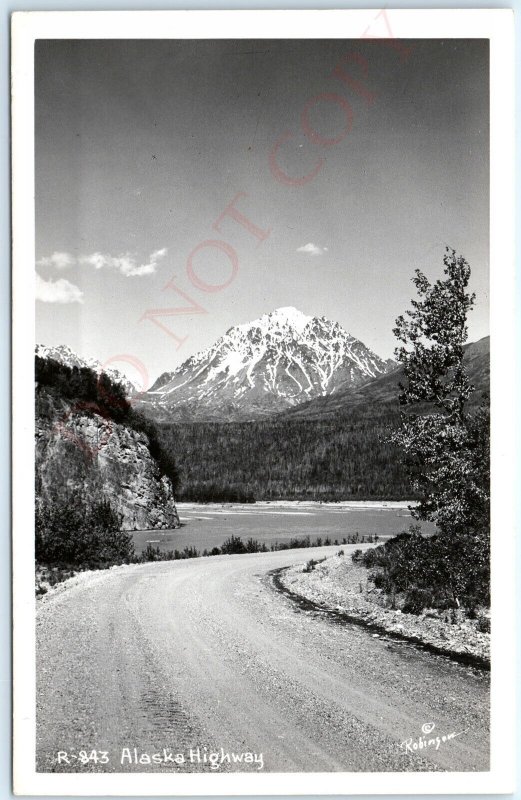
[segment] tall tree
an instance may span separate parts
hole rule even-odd
[[[481,552],[488,547],[489,493],[489,419],[486,405],[473,415],[466,414],[466,403],[473,390],[464,367],[464,345],[467,338],[467,315],[474,305],[475,295],[467,290],[471,272],[467,260],[448,247],[444,257],[444,277],[431,284],[420,270],[416,270],[413,280],[419,299],[411,301],[412,308],[397,319],[394,333],[401,344],[395,351],[396,358],[403,364],[406,383],[400,384],[401,426],[392,436],[392,441],[403,449],[406,466],[422,499],[412,513],[417,519],[434,521],[442,535],[470,537]]]

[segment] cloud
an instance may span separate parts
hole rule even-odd
[[[76,302],[83,303],[83,293],[79,287],[64,279],[60,279],[56,281],[48,280],[44,279],[36,272],[36,299],[48,303],[70,304]]]
[[[167,248],[161,248],[152,252],[144,264],[138,264],[135,256],[129,253],[113,256],[109,254],[98,252],[86,255],[82,255],[77,258],[68,253],[55,251],[52,255],[43,257],[37,261],[37,266],[53,267],[57,269],[64,269],[77,264],[90,266],[97,270],[104,269],[112,269],[127,277],[140,277],[156,273],[158,262],[167,255]]]
[[[75,264],[75,257],[66,252],[62,252],[54,251],[51,256],[47,256],[40,259],[36,262],[39,266],[52,267],[59,269],[66,269]]]
[[[98,252],[88,255],[82,256],[78,259],[79,263],[89,265],[93,267],[97,270],[105,268],[116,270],[126,277],[144,276],[152,274],[156,272],[158,261],[162,259],[167,253],[167,248],[161,248],[151,253],[146,263],[138,265],[134,256],[128,253],[117,256],[113,256]]]
[[[310,242],[302,246],[297,248],[296,252],[308,254],[314,256],[322,255],[329,250],[327,247],[321,247]]]

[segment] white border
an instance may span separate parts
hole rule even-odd
[[[223,774],[42,774],[34,771],[35,735],[35,620],[33,558],[33,504],[27,501],[34,482],[34,385],[33,381],[34,325],[34,40],[38,38],[157,39],[174,38],[357,38],[374,23],[378,10],[244,11],[17,12],[12,17],[13,149],[13,431],[14,709],[14,773],[16,794],[71,795],[388,794],[511,793],[514,786],[515,637],[514,616],[514,418],[514,339],[514,55],[513,14],[511,10],[387,10],[395,38],[490,38],[491,65],[491,343],[492,463],[492,621],[492,661],[491,770],[486,773],[305,773]]]

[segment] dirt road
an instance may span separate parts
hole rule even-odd
[[[303,612],[274,590],[266,576],[270,570],[335,552],[336,547],[250,555],[224,556],[120,568],[87,576],[65,590],[43,600],[37,616],[37,762],[39,771],[256,771],[365,771],[488,770],[488,675],[377,637],[360,628],[335,624],[320,614]],[[442,735],[457,734],[444,742]]]

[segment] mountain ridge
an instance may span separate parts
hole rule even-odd
[[[392,369],[396,362],[382,359],[338,323],[323,317],[308,316],[291,306],[279,308],[252,321],[233,326],[211,346],[193,355],[173,371],[163,373],[148,391],[139,398],[138,405],[143,411],[159,419],[196,421],[261,419],[300,403],[305,399],[334,393],[341,385],[357,386]]]
[[[395,369],[386,374],[371,380],[353,389],[341,389],[334,395],[322,398],[316,398],[284,412],[278,416],[294,419],[302,419],[323,418],[346,412],[353,408],[361,405],[378,404],[395,404],[398,409],[399,382],[404,379],[403,368],[397,364]],[[475,342],[470,342],[464,345],[464,362],[467,368],[469,378],[475,389],[469,399],[470,405],[474,405],[480,401],[480,395],[489,391],[490,373],[490,336],[485,336]]]
[[[83,358],[76,353],[67,345],[46,345],[38,342],[35,346],[35,356],[46,359],[51,359],[68,367],[77,367],[90,369],[98,375],[104,372],[111,380],[122,385],[127,396],[130,397],[137,391],[136,387],[128,377],[114,367],[105,367],[101,362],[94,358]]]

